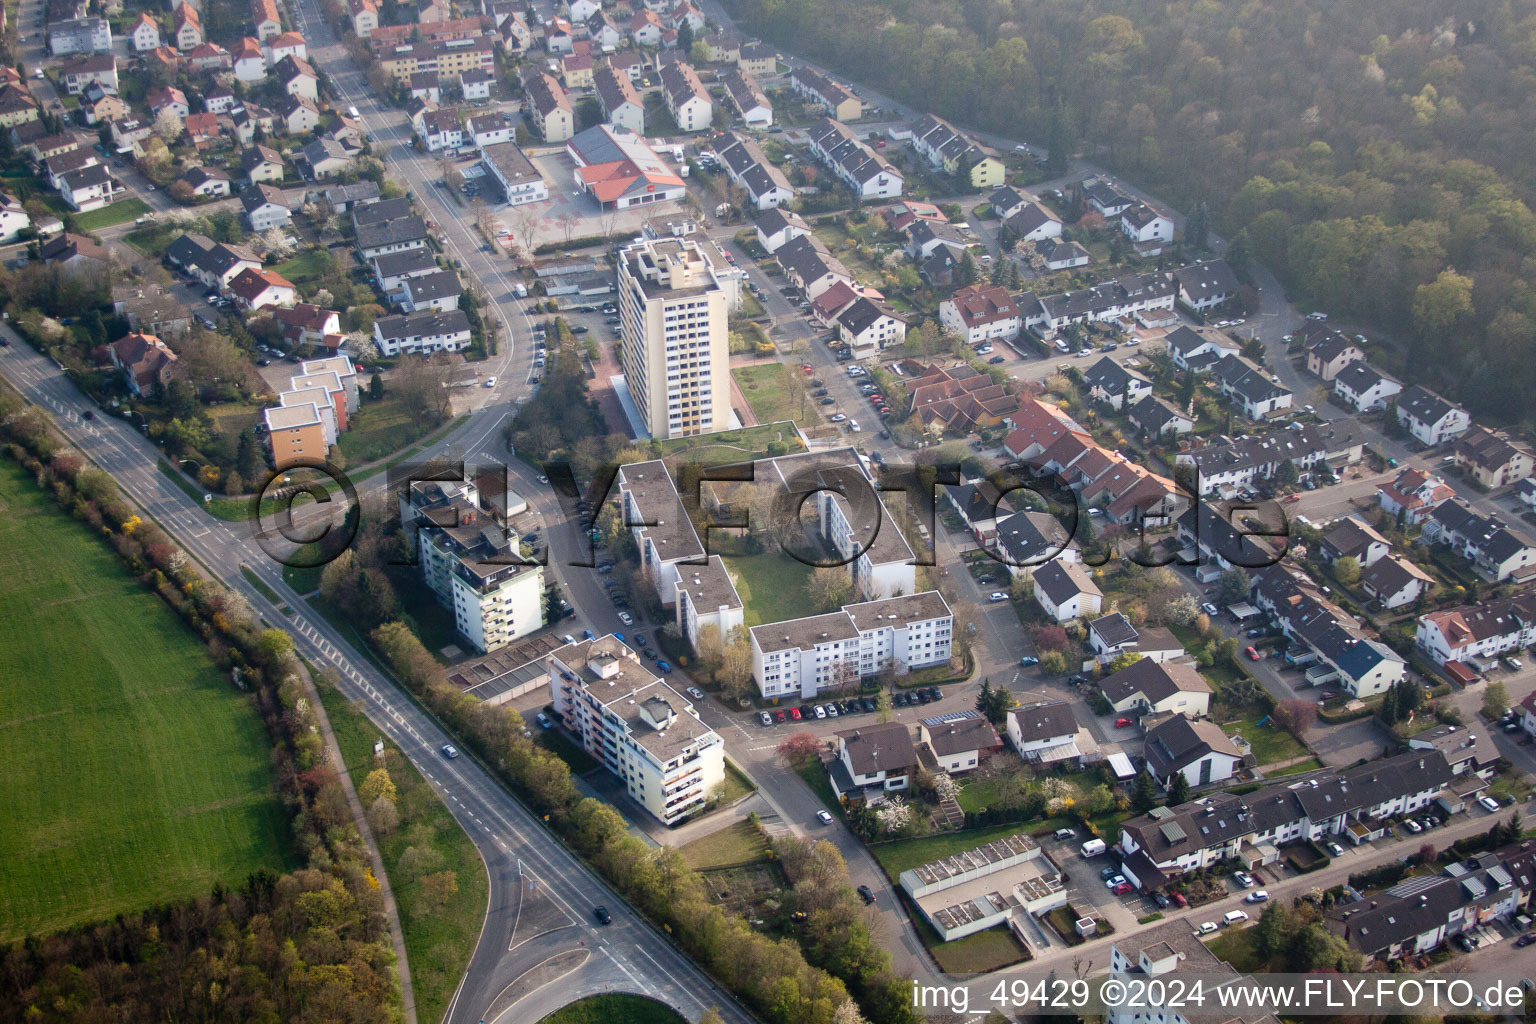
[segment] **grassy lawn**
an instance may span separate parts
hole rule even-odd
[[[172,242],[184,232],[181,228],[171,224],[154,224],[144,226],[128,233],[124,237],[124,241],[145,254],[156,259],[161,258]]]
[[[797,374],[785,365],[776,362],[734,368],[731,372],[756,417],[760,423],[773,423],[789,419],[803,426],[815,419],[815,402],[797,379]]]
[[[198,641],[159,599],[134,585],[102,541],[62,515],[21,470],[8,461],[0,465],[0,536],[9,554],[0,599],[0,758],[0,864],[0,939],[13,939],[204,894],[218,881],[234,887],[259,868],[290,868],[288,818],[271,782],[267,736],[245,697],[232,687]]]
[[[390,775],[397,787],[400,824],[392,833],[376,836],[397,901],[420,1021],[441,1020],[478,939],[488,900],[486,871],[476,848],[429,785],[389,741]],[[381,734],[341,693],[321,680],[319,686],[322,701],[337,738],[347,770],[358,786],[375,766],[372,747]],[[453,871],[458,889],[441,905],[425,902],[419,881],[401,867],[401,857],[409,847],[428,851],[432,872]]]
[[[107,205],[99,209],[75,215],[74,219],[79,229],[86,232],[94,231],[130,221],[152,212],[150,207],[141,199],[132,198]]]
[[[994,840],[1027,830],[1021,823],[986,828],[871,845],[870,850],[893,880],[897,879],[902,871],[978,847]]]
[[[767,859],[768,846],[759,830],[748,821],[738,821],[718,831],[688,843],[679,850],[690,867],[696,870],[726,867],[755,862]]]
[[[348,429],[339,434],[338,444],[350,467],[384,458],[413,443],[433,429],[436,425],[419,426],[409,417],[401,400],[387,392],[381,400],[363,402],[349,424]]]
[[[756,555],[739,554],[722,557],[744,606],[744,621],[748,627],[768,622],[777,622],[806,615],[811,605],[806,590],[813,568],[778,551],[770,550]]]
[[[1207,943],[1207,947],[1219,958],[1231,964],[1237,971],[1250,973],[1267,971],[1271,966],[1257,956],[1254,950],[1255,927],[1239,929],[1226,929],[1216,938]]]
[[[1001,925],[947,942],[943,941],[938,934],[920,913],[913,912],[905,893],[901,891],[900,896],[908,908],[909,914],[920,937],[942,970],[948,974],[969,975],[986,973],[1029,958],[1028,950],[1021,944],[1006,925]]]
[[[1326,766],[1321,761],[1314,757],[1312,757],[1283,768],[1271,771],[1265,773],[1267,778],[1275,778],[1320,770]]]
[[[1260,726],[1257,719],[1246,719],[1224,725],[1224,732],[1243,736],[1251,745],[1258,764],[1262,765],[1304,756],[1308,753],[1305,747],[1289,734],[1269,723]]]
[[[719,806],[726,806],[754,791],[756,787],[751,781],[728,757],[724,763],[724,779],[718,790]]]
[[[768,444],[775,441],[783,443],[791,453],[805,450],[791,423],[780,421],[766,423],[756,426],[701,435],[651,442],[664,459],[687,452],[690,461],[705,465],[711,465],[763,456]]]
[[[543,1019],[542,1024],[687,1024],[684,1018],[663,1004],[641,996],[621,993],[613,993],[588,997],[566,1006]]]
[[[275,265],[273,269],[302,289],[307,285],[312,284],[323,276],[327,268],[327,250],[320,248],[312,248],[282,263]]]
[[[837,814],[842,814],[842,806],[831,785],[826,769],[819,763],[813,762],[796,771],[829,810]]]
[[[963,786],[956,800],[965,812],[978,812],[991,806],[997,798],[999,787],[996,781],[974,778]]]

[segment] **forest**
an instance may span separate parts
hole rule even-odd
[[[1522,399],[1536,384],[1536,224],[1527,201],[1536,185],[1536,133],[1529,130],[1536,66],[1536,3],[1531,0],[1270,0],[1264,4],[1219,0],[1145,4],[1119,0],[853,0],[728,0],[731,13],[766,39],[914,106],[982,129],[1047,144],[1058,167],[1065,152],[1100,164],[1186,211],[1204,202],[1218,231],[1278,274],[1299,309],[1321,308],[1394,345],[1383,365],[1456,397],[1491,419],[1526,419]]]

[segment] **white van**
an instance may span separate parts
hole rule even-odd
[[[355,120],[360,120],[361,116],[359,110],[354,104],[348,107],[348,115]]]
[[[1230,926],[1249,919],[1249,915],[1245,912],[1241,910],[1234,910],[1225,914],[1222,922],[1223,926]]]
[[[1086,858],[1090,858],[1104,853],[1107,848],[1104,840],[1098,838],[1094,838],[1082,844],[1080,848],[1082,856]]]

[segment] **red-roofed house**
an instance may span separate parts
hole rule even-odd
[[[174,10],[172,20],[172,33],[177,49],[188,52],[204,42],[203,30],[198,12],[183,0]]]
[[[685,182],[638,136],[603,123],[575,135],[567,144],[567,151],[575,163],[577,179],[603,209],[622,209],[679,199],[686,191]]]
[[[253,311],[270,307],[291,306],[296,298],[295,286],[277,273],[264,269],[247,268],[234,278],[228,286],[228,291],[238,305],[247,310]]]
[[[1033,399],[1024,399],[1012,417],[1014,429],[1004,440],[1004,446],[1014,460],[1034,460],[1064,436],[1076,434],[1086,440],[1088,436],[1065,411],[1056,406]]]
[[[991,377],[963,364],[945,369],[935,366],[924,367],[907,385],[911,403],[911,412],[925,427],[946,429],[963,433],[1000,425],[1020,408],[1018,396],[1009,393],[1006,385],[993,383]]]
[[[939,314],[941,324],[972,346],[994,339],[1012,340],[1018,336],[1022,323],[1019,305],[1004,287],[972,285],[961,289],[940,304]]]
[[[1428,517],[1435,507],[1453,496],[1453,490],[1440,479],[1416,468],[1409,468],[1401,471],[1394,480],[1378,487],[1378,499],[1380,507],[1390,515],[1401,517],[1405,526],[1419,524]]]
[[[150,391],[157,383],[163,385],[168,382],[170,369],[178,357],[154,334],[131,333],[113,343],[109,348],[113,364],[123,375],[126,384],[135,395],[142,396]]]
[[[308,343],[321,345],[327,335],[337,334],[340,330],[339,313],[310,303],[298,302],[290,309],[275,309],[272,314],[273,319],[282,325],[282,336],[296,345]]]

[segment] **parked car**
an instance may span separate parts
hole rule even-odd
[[[1404,828],[1411,834],[1418,834],[1423,831],[1422,826],[1416,821],[1412,819],[1405,819],[1402,823]]]
[[[1175,906],[1179,908],[1186,908],[1188,905],[1188,899],[1180,892],[1172,892],[1169,897]]]
[[[1485,795],[1478,798],[1478,803],[1490,812],[1497,812],[1500,808],[1499,802],[1494,798]]]
[[[696,700],[701,700],[705,699],[705,695],[703,691],[698,688],[693,686],[687,687],[685,692],[691,697]]]
[[[1345,849],[1336,842],[1327,842],[1326,848],[1331,856],[1336,857],[1344,856]]]
[[[1256,884],[1254,878],[1245,871],[1240,870],[1235,872],[1233,877],[1242,888],[1246,889],[1251,888]]]
[[[861,884],[857,889],[857,892],[867,906],[876,902],[876,896],[868,885]]]
[[[771,726],[774,721],[773,717],[767,710],[759,713],[759,718],[762,725],[767,726]]]
[[[785,723],[789,718],[784,710],[777,710],[773,713],[775,722],[781,724]]]
[[[823,809],[817,812],[817,818],[823,825],[829,825],[833,823],[833,816],[827,810]]]
[[[635,622],[633,618],[627,611],[622,611],[618,612],[618,619],[625,625],[630,627]]]
[[[1039,659],[1035,656],[1021,656],[1019,663],[1021,667],[1031,667],[1039,664]]]
[[[1214,922],[1207,921],[1200,924],[1196,930],[1196,935],[1204,935],[1213,933],[1219,930],[1219,926]]]
[[[826,716],[826,712],[824,706],[820,705],[815,705],[813,709],[814,714],[817,719],[824,719]]]
[[[1256,648],[1250,645],[1246,647],[1244,653],[1251,661],[1258,661],[1262,659]]]
[[[1059,841],[1068,841],[1074,839],[1076,835],[1075,829],[1070,828],[1060,828],[1054,832],[1053,837]]]
[[[1515,948],[1523,948],[1531,944],[1536,941],[1536,936],[1528,933],[1519,936],[1514,943]]]
[[[1105,880],[1106,887],[1112,891],[1122,884],[1125,884],[1127,880],[1122,875],[1117,872],[1109,878]]]
[[[989,596],[989,601],[996,603],[1004,602],[1008,600],[1008,595],[1003,592],[998,592],[994,591]]]
[[[1259,890],[1254,892],[1247,894],[1244,899],[1246,903],[1254,904],[1264,902],[1269,899],[1269,893],[1265,890]]]
[[[1113,887],[1111,891],[1116,895],[1127,895],[1133,891],[1133,886],[1127,881],[1122,881]]]
[[[1115,722],[1115,728],[1126,728],[1132,726],[1133,722],[1129,717],[1118,717]]]
[[[795,721],[800,721],[803,717],[800,707],[792,707],[788,709],[789,718]]]

